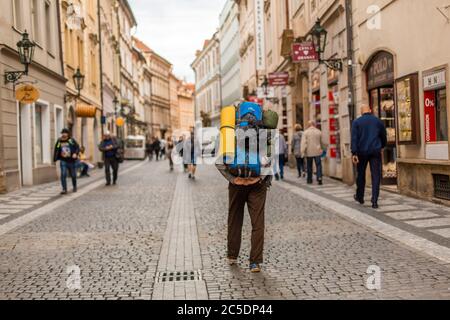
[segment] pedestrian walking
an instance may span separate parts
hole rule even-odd
[[[176,151],[181,159],[182,159],[183,165],[183,171],[185,174],[188,170],[188,162],[187,164],[184,160],[185,148],[185,136],[183,135],[181,136],[180,136],[176,145]]]
[[[228,226],[228,248],[227,257],[230,265],[236,265],[241,247],[242,231],[245,205],[247,205],[252,227],[250,259],[250,272],[255,273],[261,272],[261,266],[263,259],[265,228],[265,207],[268,188],[270,187],[272,176],[271,168],[273,159],[256,151],[256,155],[248,148],[239,150],[239,146],[228,145],[221,145],[221,156],[216,163],[216,167],[229,183],[228,191],[229,195]],[[234,124],[238,127],[246,129],[251,128],[258,132],[262,117],[262,108],[257,104],[245,102],[235,109],[231,107],[222,109],[222,129],[228,129]],[[258,158],[258,164],[240,164],[238,152],[245,152],[247,157]],[[227,161],[230,154],[234,157],[234,161]],[[234,146],[235,152],[230,152]],[[265,157],[267,161],[260,161]]]
[[[152,161],[153,159],[153,138],[152,138],[148,140],[146,144],[146,151],[149,161]]]
[[[155,153],[156,161],[159,161],[161,148],[160,140],[156,137],[155,137],[152,144],[152,148],[154,153]]]
[[[274,164],[275,179],[278,181],[281,180],[279,179],[284,180],[284,168],[285,164],[288,160],[288,149],[287,144],[285,138],[283,134],[283,130],[280,130],[280,131],[276,138],[277,140],[276,146],[277,146],[275,159]]]
[[[196,179],[197,159],[198,157],[201,153],[200,145],[198,141],[195,136],[195,132],[191,132],[190,138],[185,141],[185,145],[183,155],[184,159],[183,163],[188,165],[188,170],[189,176],[188,174],[189,179],[193,179],[194,180]]]
[[[67,194],[67,179],[69,173],[72,179],[73,193],[77,192],[77,174],[76,165],[79,155],[80,150],[79,145],[76,140],[72,138],[69,129],[63,129],[61,133],[61,137],[57,141],[55,145],[54,152],[54,162],[60,161],[61,175],[61,180],[62,190],[61,195]]]
[[[169,161],[170,169],[170,171],[173,171],[174,169],[173,155],[174,149],[174,144],[172,140],[172,138],[169,138],[167,142],[167,147],[166,145],[167,151],[167,157]]]
[[[304,133],[302,137],[301,144],[301,154],[304,159],[306,156],[307,166],[307,183],[312,185],[313,181],[313,164],[315,164],[316,170],[317,180],[319,185],[323,185],[322,160],[322,156],[326,147],[325,143],[324,143],[321,130],[318,129],[314,121],[308,121],[308,129]]]
[[[382,153],[387,144],[387,136],[386,127],[380,119],[373,115],[368,105],[362,105],[361,110],[362,116],[353,122],[351,135],[352,137],[351,146],[353,163],[357,166],[357,190],[354,199],[359,203],[364,204],[364,199],[366,183],[366,173],[368,165],[370,166],[372,185],[372,208],[377,209],[379,208],[378,202],[379,198],[382,172]]]
[[[99,145],[99,149],[103,154],[105,169],[106,186],[111,186],[111,168],[112,170],[112,175],[113,177],[112,182],[115,186],[117,184],[119,168],[119,164],[122,160],[122,153],[120,145],[118,140],[115,137],[114,138],[108,130],[104,135],[103,139]]]
[[[167,141],[165,139],[161,139],[160,142],[160,156],[161,160],[165,160],[166,154],[166,149]]]
[[[292,150],[291,150],[294,155],[296,159],[296,164],[299,178],[304,177],[305,177],[304,160],[302,156],[301,148],[301,144],[302,138],[304,133],[300,124],[296,124],[295,127],[295,133],[293,134],[292,141]]]

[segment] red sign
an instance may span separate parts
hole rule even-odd
[[[287,72],[278,72],[276,73],[270,73],[268,77],[269,83],[269,85],[273,87],[276,86],[285,86],[289,84],[289,73]]]
[[[249,102],[251,102],[259,104],[261,106],[265,105],[264,104],[264,99],[260,99],[254,96],[249,96],[248,99]]]
[[[329,121],[329,128],[331,132],[336,131],[337,131],[337,119],[335,118],[330,118]]]
[[[436,96],[435,91],[426,91],[424,92],[425,124],[425,142],[437,142],[436,125]]]
[[[337,143],[337,136],[335,135],[330,135],[330,145],[336,145]]]
[[[331,148],[330,149],[330,158],[334,159],[337,158],[337,149],[333,147]]]
[[[304,61],[309,61],[318,60],[319,58],[314,45],[312,42],[305,42],[301,43],[294,43],[292,49],[292,58],[294,63],[296,63]]]

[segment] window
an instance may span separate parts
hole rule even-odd
[[[49,1],[45,1],[45,20],[46,26],[45,24],[46,30],[46,45],[48,52],[53,53],[54,48],[53,47],[53,40],[52,25],[53,21],[51,11],[51,5]]]
[[[42,121],[43,115],[42,116],[43,107],[40,105],[36,104],[35,107],[35,160],[37,165],[39,165],[43,164],[44,160],[43,159],[43,153],[44,152],[43,145],[43,119]]]
[[[32,0],[31,2],[32,8],[31,6],[32,14],[31,18],[32,20],[32,35],[34,39],[35,42],[40,43],[41,39],[41,33],[39,29],[39,0]]]
[[[437,90],[436,120],[437,140],[438,141],[448,141],[448,132],[447,113],[446,93],[446,89]]]
[[[56,107],[55,105],[55,138],[56,140],[59,136],[64,127],[64,122],[63,109],[60,107]]]
[[[22,30],[23,27],[22,22],[22,15],[21,17],[22,9],[22,0],[12,0],[13,2],[13,19],[14,27],[18,30]]]

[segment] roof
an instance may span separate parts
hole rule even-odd
[[[150,48],[143,42],[139,39],[133,36],[133,38],[132,38],[134,42],[136,47],[144,53],[150,53],[154,51]]]
[[[137,20],[130,5],[129,4],[128,0],[121,0],[121,1],[127,10],[126,10],[129,15],[131,19],[132,23],[133,26],[137,26]]]

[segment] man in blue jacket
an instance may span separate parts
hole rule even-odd
[[[370,107],[364,104],[361,108],[362,116],[353,122],[352,131],[352,138],[351,147],[353,156],[352,161],[357,167],[357,191],[354,197],[357,202],[364,204],[364,199],[366,180],[366,174],[367,166],[370,165],[372,181],[372,208],[378,209],[378,200],[380,192],[381,177],[382,171],[382,156],[383,150],[386,146],[387,142],[387,134],[386,129],[382,121],[372,114]]]

